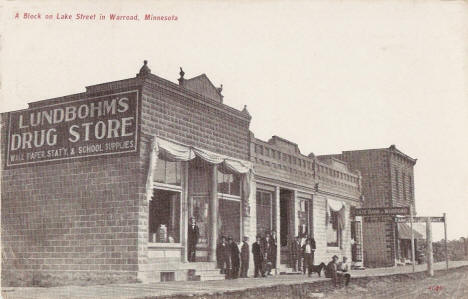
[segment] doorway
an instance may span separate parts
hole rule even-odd
[[[291,232],[291,228],[295,226],[291,226],[291,220],[294,215],[292,213],[291,206],[293,191],[285,189],[281,189],[280,192],[280,230],[281,246],[283,247],[288,245],[288,240],[292,237]]]

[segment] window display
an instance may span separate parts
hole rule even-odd
[[[149,242],[158,243],[180,243],[180,224],[181,220],[180,213],[180,192],[161,190],[154,190],[153,197],[149,204]]]

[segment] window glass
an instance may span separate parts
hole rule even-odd
[[[218,168],[218,174],[217,172],[218,182],[218,193],[228,194],[233,195],[240,196],[240,188],[241,178],[239,174],[227,173],[223,171]]]
[[[327,246],[332,247],[338,247],[339,238],[338,217],[338,212],[333,211],[330,209],[328,210],[327,235]]]
[[[157,243],[180,243],[180,193],[171,191],[161,190],[155,190],[152,199],[149,204],[149,241]]]
[[[158,158],[157,164],[154,173],[154,181],[157,182],[166,184],[179,185],[181,184],[181,162],[174,162],[168,161]]]

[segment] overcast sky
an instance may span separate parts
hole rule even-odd
[[[245,103],[253,117],[251,127],[256,137],[266,140],[275,134],[299,144],[302,153],[329,154],[349,150],[387,147],[392,144],[411,157],[418,159],[415,170],[415,190],[417,213],[422,216],[441,216],[444,211],[448,214],[449,238],[468,237],[468,173],[468,91],[468,1],[390,1],[375,3],[368,1],[297,1],[223,1],[215,3],[204,1],[178,2],[113,2],[97,1],[63,4],[50,1],[3,1],[3,32],[1,50],[1,79],[2,94],[0,111],[4,112],[27,107],[28,102],[85,91],[86,86],[135,76],[145,58],[154,74],[177,83],[179,66],[183,66],[187,79],[205,72],[215,85],[223,84],[224,103],[241,110]],[[105,14],[106,21],[44,20],[46,14],[68,13]],[[139,14],[140,20],[146,14],[177,16],[178,21],[108,21],[110,13],[129,15]],[[14,19],[16,13],[41,13],[41,20]],[[434,240],[443,238],[443,225],[434,225]]]

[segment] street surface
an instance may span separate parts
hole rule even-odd
[[[74,298],[153,298],[157,296],[186,295],[207,295],[205,297],[216,295],[220,298],[219,294],[226,292],[233,292],[259,288],[265,288],[282,285],[295,285],[303,283],[318,282],[330,286],[328,278],[318,278],[316,274],[311,278],[300,275],[280,275],[266,278],[251,278],[243,279],[199,282],[193,281],[168,282],[145,284],[117,284],[90,286],[74,286],[43,288],[34,287],[28,288],[4,288],[1,293],[3,298],[7,299],[34,298],[46,298],[51,299]],[[445,271],[437,272],[433,278],[424,278],[425,265],[418,265],[416,268],[418,279],[404,275],[391,278],[378,276],[412,273],[412,266],[388,268],[370,269],[351,272],[352,277],[350,286],[336,290],[324,288],[308,294],[309,297],[341,298],[345,297],[358,298],[429,298],[433,297],[444,298],[468,298],[467,274],[468,269],[453,269],[444,275]],[[468,265],[468,261],[450,261],[450,269]],[[445,263],[437,263],[433,266],[435,270],[445,269]],[[256,298],[263,297],[257,294]]]

